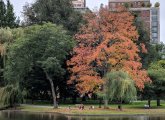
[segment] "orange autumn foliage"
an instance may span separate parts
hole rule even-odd
[[[114,12],[110,11],[106,8],[102,8],[98,13],[90,13],[86,14],[85,19],[87,20],[87,24],[83,25],[79,32],[75,36],[76,40],[78,44],[73,51],[73,57],[67,62],[69,69],[71,73],[71,77],[69,83],[76,83],[77,90],[81,93],[92,92],[97,89],[99,85],[104,84],[102,79],[105,74],[113,70],[122,70],[129,73],[129,74],[135,82],[137,87],[140,89],[144,89],[144,83],[150,81],[146,71],[142,69],[142,65],[140,62],[140,58],[138,54],[139,50],[137,45],[135,43],[136,40],[138,40],[138,34],[136,28],[133,24],[134,17],[128,11],[123,8],[119,8]],[[145,52],[145,47],[143,44],[142,46]]]

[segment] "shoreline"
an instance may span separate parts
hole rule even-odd
[[[107,117],[114,116],[112,117],[121,116],[165,116],[165,114],[162,113],[158,114],[159,113],[151,114],[153,113],[148,114],[144,113],[144,114],[139,113],[138,115],[138,113],[134,114],[135,113],[130,114],[126,113],[119,113],[113,114],[115,113],[105,114],[75,114],[77,113],[73,114],[75,113],[69,113],[71,114],[67,113],[55,112],[49,112],[51,111],[47,112],[45,111],[43,112],[39,111],[35,111],[21,110],[0,110],[0,112],[15,112],[22,113],[37,114],[52,114],[52,115],[56,114],[60,114],[65,116],[74,117]]]

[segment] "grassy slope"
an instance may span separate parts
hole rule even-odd
[[[117,105],[109,105],[110,109],[102,109],[98,108],[98,105],[94,105],[95,107],[95,109],[93,110],[89,110],[90,105],[85,105],[85,109],[84,110],[80,110],[73,105],[61,105],[60,104],[59,109],[52,109],[52,107],[50,106],[44,106],[26,105],[22,105],[22,106],[18,108],[22,110],[21,111],[38,112],[55,112],[67,114],[79,114],[84,115],[82,114],[96,115],[100,115],[117,114],[165,114],[165,101],[162,101],[161,105],[163,106],[157,107],[156,106],[156,101],[152,101],[152,108],[150,109],[144,109],[144,107],[143,107],[146,103],[146,101],[142,101],[144,102],[135,102],[131,104],[129,104],[123,105],[123,111],[119,111],[117,108]],[[71,106],[71,110],[68,109],[68,106]]]

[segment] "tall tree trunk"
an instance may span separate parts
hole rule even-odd
[[[46,74],[46,76],[50,83],[51,87],[53,100],[53,104],[54,108],[58,108],[56,96],[54,85],[52,78],[49,76],[47,72],[45,72]]]
[[[149,109],[151,106],[151,99],[149,97],[148,101]]]
[[[120,99],[118,107],[119,110],[122,111],[122,99]]]
[[[104,103],[104,108],[107,109],[108,107],[108,102],[107,98],[105,98]]]
[[[82,98],[82,102],[86,102],[86,97],[85,94]]]
[[[157,106],[161,106],[160,103],[160,97],[158,95],[157,100]]]
[[[107,96],[107,90],[105,85],[104,84],[103,88],[105,95],[104,99],[103,97],[104,101],[104,108],[107,109],[108,109],[108,102],[109,100]]]
[[[101,108],[102,100],[102,98],[99,98],[99,108]]]

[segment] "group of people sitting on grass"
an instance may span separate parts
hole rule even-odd
[[[86,107],[82,104],[77,104],[76,107],[77,108],[80,110],[84,110],[85,108]],[[94,109],[94,106],[90,106],[89,109],[90,110]],[[70,111],[71,107],[71,106],[69,106],[68,108]]]

